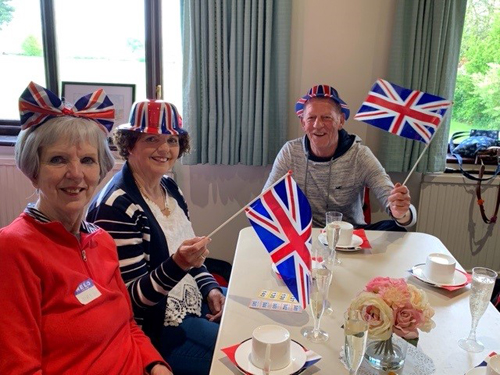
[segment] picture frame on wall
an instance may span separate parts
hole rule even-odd
[[[130,110],[135,100],[135,96],[136,84],[99,83],[62,81],[62,96],[65,101],[73,104],[80,98],[102,88],[113,103],[115,108],[115,120],[114,127],[128,122]]]

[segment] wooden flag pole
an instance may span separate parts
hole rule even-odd
[[[406,185],[406,184],[410,177],[412,173],[413,173],[421,159],[430,145],[434,138],[435,134],[434,135],[424,149],[417,160],[412,168],[406,178],[402,184],[403,186]],[[445,118],[451,110],[451,107],[449,112],[447,109],[440,123],[441,124],[444,122]],[[453,105],[453,102],[451,102],[451,105]],[[439,130],[439,126],[438,129],[436,130]]]
[[[409,178],[416,168],[418,164],[428,148],[430,146],[431,142],[429,142],[426,146],[421,154],[410,171],[406,178],[402,184],[403,186],[406,185],[406,184],[409,179]]]
[[[279,179],[274,183],[267,189],[260,194],[250,202],[239,210],[208,235],[207,237],[211,237],[223,227],[243,211],[245,210],[245,208],[255,202],[258,198],[271,189],[289,175],[291,175],[293,171],[289,170],[284,176]]]

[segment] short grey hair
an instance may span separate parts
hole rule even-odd
[[[15,147],[15,158],[17,167],[32,181],[35,181],[39,173],[41,149],[52,145],[60,141],[67,141],[72,144],[78,144],[82,142],[88,142],[98,149],[98,161],[100,168],[100,181],[102,181],[106,175],[114,166],[114,158],[109,148],[107,138],[102,129],[95,121],[88,119],[69,116],[61,116],[49,120],[38,127],[33,126],[20,132],[17,139]]]

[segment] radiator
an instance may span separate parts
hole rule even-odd
[[[35,190],[27,177],[22,172],[17,169],[13,157],[5,156],[7,157],[0,157],[0,228],[10,224],[25,208],[28,203],[37,201],[37,196]],[[123,163],[117,160],[112,171],[109,172],[96,191],[97,193],[112,176],[117,171],[121,168]]]
[[[476,184],[460,175],[431,175],[425,176],[421,187],[418,214],[417,231],[431,234],[439,238],[462,266],[469,271],[476,266],[483,266],[500,271],[500,220],[494,224],[485,224],[481,217],[475,191]],[[491,217],[495,207],[498,186],[500,182],[500,178],[498,177],[492,181],[482,184],[482,197],[485,202],[486,216]]]
[[[6,226],[22,212],[28,203],[36,201],[37,197],[35,193],[35,190],[27,177],[17,169],[13,158],[5,157],[7,158],[0,158],[0,185],[1,189],[0,200],[0,227]]]

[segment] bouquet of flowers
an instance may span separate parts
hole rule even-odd
[[[428,301],[426,293],[412,285],[407,283],[404,279],[395,279],[387,277],[377,277],[368,282],[364,289],[351,303],[349,308],[361,311],[363,317],[369,324],[368,337],[374,340],[389,340],[393,332],[407,341],[418,339],[419,331],[429,332],[436,325],[432,319],[434,312]]]

